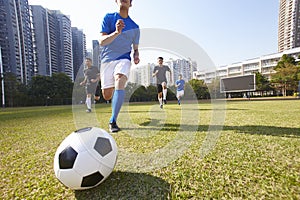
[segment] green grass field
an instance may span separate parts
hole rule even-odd
[[[13,108],[2,109],[0,113],[0,143],[1,153],[0,172],[2,181],[0,183],[0,199],[157,199],[300,199],[300,100],[295,100],[275,101],[231,101],[226,103],[225,107],[217,108],[207,102],[179,106],[171,103],[167,104],[163,110],[159,110],[157,103],[124,105],[120,117],[120,124],[122,131],[113,135],[120,150],[116,167],[112,174],[99,186],[90,190],[74,191],[65,187],[56,179],[53,169],[53,159],[57,148],[63,139],[78,127],[96,123],[100,127],[107,129],[107,123],[110,116],[110,105],[102,104],[96,104],[96,112],[89,114],[85,113],[85,105],[80,105],[72,110],[72,106]],[[219,118],[216,125],[212,117]],[[225,124],[220,123],[224,114]]]

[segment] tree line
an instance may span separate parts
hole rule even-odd
[[[33,106],[50,105],[57,105],[70,104],[71,102],[73,85],[72,81],[66,74],[62,73],[56,73],[51,76],[34,76],[28,85],[22,84],[13,73],[5,73],[4,80],[5,107]]]
[[[61,105],[71,104],[75,102],[82,103],[85,101],[85,92],[84,87],[78,85],[80,83],[73,82],[65,73],[56,73],[51,76],[34,76],[28,85],[22,84],[13,73],[5,73],[4,76],[5,106],[9,107],[30,106]],[[300,79],[300,63],[296,61],[293,57],[284,54],[274,69],[277,72],[272,75],[272,79],[270,81],[260,73],[256,71],[256,89],[255,93],[259,96],[278,95],[286,96],[293,95],[297,92]],[[218,78],[210,84],[206,84],[203,80],[192,79],[186,83],[184,99],[201,99],[220,98],[224,97],[220,93],[220,86]],[[126,89],[126,101],[134,102],[157,101],[157,93],[156,86],[152,85],[146,87],[138,84],[128,82]],[[176,100],[175,86],[169,86],[167,100]],[[101,98],[99,103],[105,102],[100,91]],[[237,93],[236,96],[241,96],[241,93]],[[98,86],[101,87],[101,81]]]
[[[7,107],[36,106],[59,105],[66,105],[74,103],[84,103],[86,94],[84,87],[79,85],[82,80],[74,82],[64,73],[55,73],[51,76],[34,76],[28,85],[22,84],[13,73],[6,73],[4,77],[5,105]],[[156,86],[152,85],[146,87],[138,84],[129,82],[126,87],[126,101],[134,102],[157,101],[157,91]],[[210,99],[210,93],[204,81],[200,80],[191,80],[185,85],[190,86],[185,88],[186,99]],[[176,100],[175,86],[170,86],[168,89],[168,93],[167,100]],[[99,103],[107,102],[103,98],[102,93],[99,91],[100,97]],[[98,89],[102,87],[100,81]]]

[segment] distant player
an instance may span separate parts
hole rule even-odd
[[[158,99],[160,106],[161,110],[163,107],[163,100],[165,105],[167,103],[166,99],[167,93],[167,81],[166,74],[167,70],[170,74],[171,79],[172,78],[171,72],[170,68],[166,65],[163,65],[163,57],[158,57],[158,65],[154,67],[153,73],[152,76],[155,77],[156,75],[157,85]],[[173,80],[169,80],[171,81]]]
[[[92,61],[91,58],[86,58],[85,61],[85,65],[84,74],[85,78],[84,79],[80,84],[81,85],[85,85],[86,93],[86,104],[87,108],[86,112],[90,113],[92,110],[91,111],[92,98],[92,94],[94,95],[94,99],[97,100],[101,99],[100,98],[100,96],[97,92],[97,89],[98,83],[100,79],[100,73],[98,68],[92,65]]]
[[[182,104],[181,103],[180,100],[181,102],[181,99],[184,95],[184,90],[185,82],[182,78],[182,77],[181,73],[178,77],[179,79],[176,81],[175,86],[177,89],[177,94],[176,94],[178,101],[178,105]]]

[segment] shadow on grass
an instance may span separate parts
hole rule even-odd
[[[189,110],[196,111],[194,110],[205,111],[241,111],[250,110],[248,109],[232,108],[197,108],[199,109],[193,108],[184,108],[185,111]],[[168,110],[183,110],[179,107],[170,107],[172,108],[168,108]]]
[[[156,119],[152,119],[152,121],[149,117],[147,120],[147,121],[144,122],[139,124],[141,126],[148,126],[151,122],[152,126],[157,125],[158,126],[160,122],[160,120]]]
[[[269,126],[258,126],[254,125],[236,126],[212,126],[214,125],[210,126],[212,127],[211,129],[227,131],[232,131],[238,133],[244,134],[259,135],[265,135],[281,137],[293,137],[297,138],[300,137],[300,129],[298,128],[281,127]],[[206,131],[208,130],[208,126],[204,125],[200,125],[198,128],[198,131]]]
[[[239,133],[242,133],[254,135],[266,135],[284,137],[300,137],[300,128],[279,127],[271,126],[262,126],[249,125],[245,126],[225,126],[224,125],[223,130],[230,130],[235,131]]]
[[[170,199],[171,190],[170,184],[160,178],[146,174],[142,173],[138,173],[124,172],[118,171],[112,173],[105,181],[98,186],[94,188],[86,190],[79,191],[75,191],[75,195],[76,199],[80,200],[107,199],[165,199]]]
[[[159,131],[178,131],[179,127],[184,131],[195,130],[201,131],[216,130],[231,131],[239,133],[255,135],[265,135],[283,137],[293,137],[297,138],[300,137],[300,128],[281,127],[271,126],[248,125],[240,126],[228,126],[210,125],[212,126],[204,125],[200,125],[196,127],[190,127],[194,125],[175,124],[169,123],[159,125],[164,127],[160,128],[158,126],[160,121],[156,120],[154,121],[157,126],[158,127],[151,126],[152,127],[147,127],[148,124],[150,124],[150,120],[149,120],[145,122],[138,125],[140,125],[139,130],[149,130],[149,129],[153,130],[157,129]],[[130,131],[130,128],[126,129]]]

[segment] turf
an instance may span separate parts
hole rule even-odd
[[[102,184],[92,189],[80,191],[73,191],[62,185],[56,178],[53,171],[53,159],[57,148],[63,139],[73,131],[82,126],[94,124],[107,130],[107,123],[110,116],[110,105],[96,104],[96,108],[92,114],[85,113],[85,105],[78,105],[75,109],[70,106],[15,108],[5,108],[0,111],[0,143],[1,153],[0,172],[2,180],[0,184],[0,199],[300,199],[300,100],[295,100],[274,101],[232,101],[217,107],[208,102],[199,102],[199,104],[183,104],[181,107],[171,102],[164,106],[163,110],[159,109],[157,104],[153,103],[143,104],[130,104],[123,107],[119,117],[119,124],[123,131],[113,135],[119,147],[118,161],[114,171]]]

